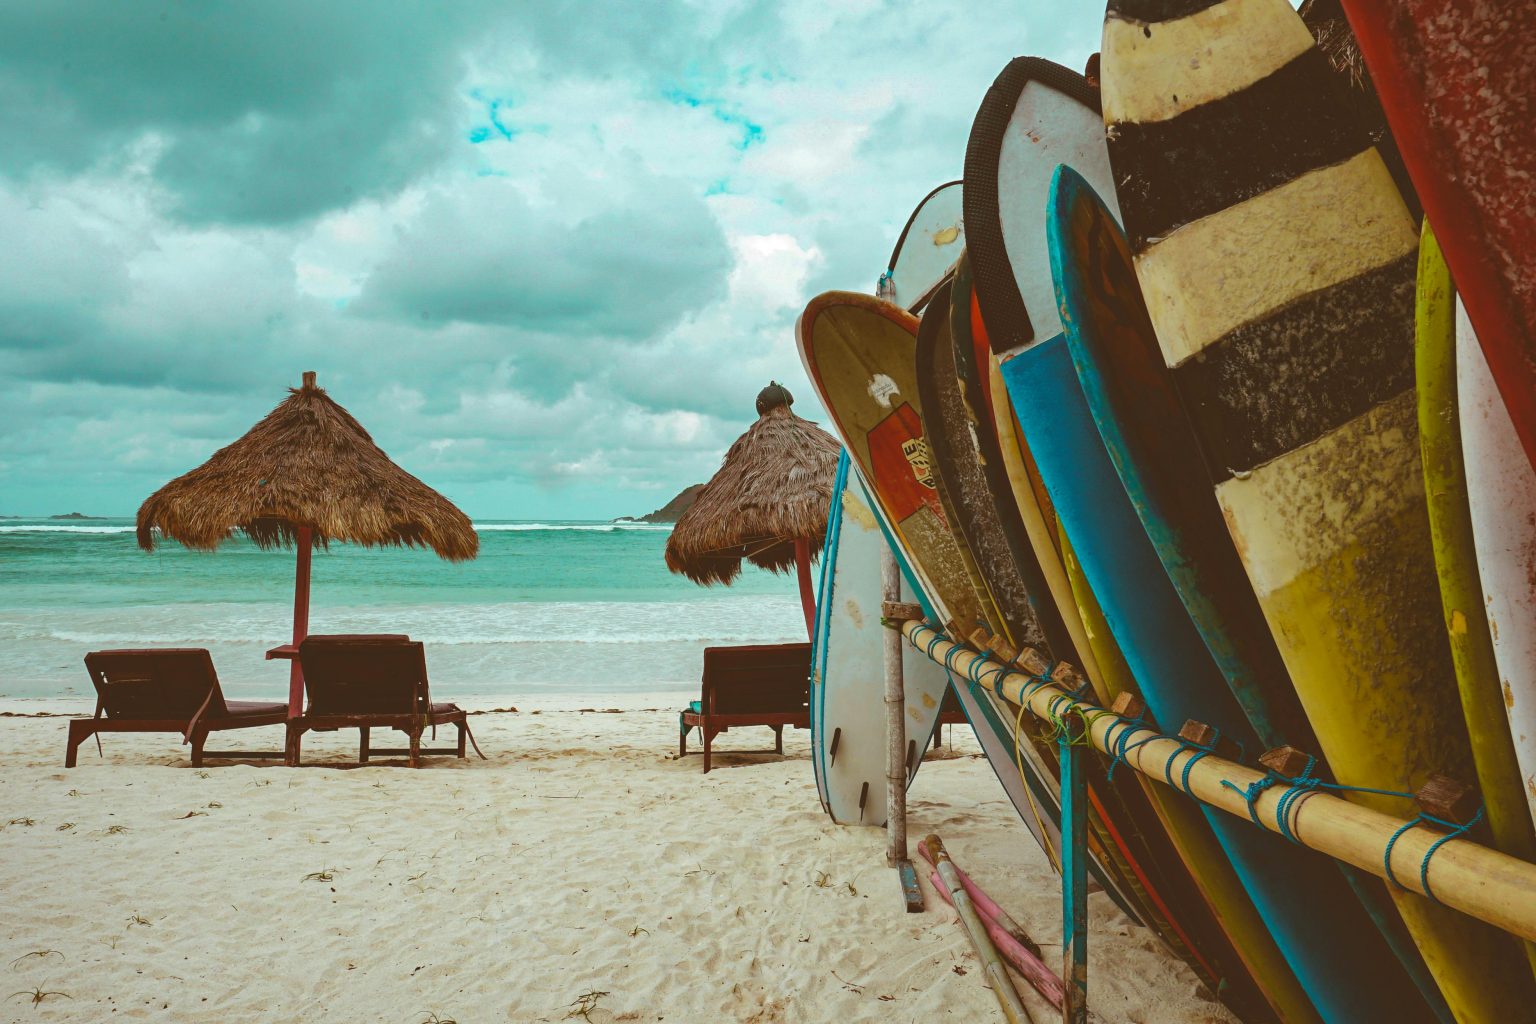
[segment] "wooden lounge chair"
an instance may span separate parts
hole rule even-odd
[[[703,772],[711,771],[713,737],[735,726],[762,725],[774,728],[776,753],[783,753],[782,735],[785,725],[807,730],[810,726],[808,701],[811,646],[808,642],[777,645],[756,645],[706,648],[704,652],[701,699],[680,713],[679,756],[687,755],[687,732],[697,726],[703,738]]]
[[[411,767],[418,767],[423,754],[453,754],[466,758],[466,741],[473,743],[465,710],[452,703],[431,702],[423,644],[402,635],[311,635],[299,644],[299,656],[309,701],[305,714],[288,721],[288,765],[299,765],[303,733],[356,727],[360,730],[359,763],[367,763],[372,755],[408,756]],[[421,736],[429,727],[434,735],[439,724],[456,724],[459,738],[455,748],[422,749]],[[393,728],[407,734],[408,748],[384,749],[370,746],[371,727]],[[477,756],[484,757],[475,743]]]
[[[76,767],[79,744],[94,736],[107,732],[177,732],[191,745],[191,765],[200,767],[205,757],[265,758],[282,756],[280,752],[243,751],[211,752],[203,749],[210,732],[283,724],[288,716],[286,704],[278,702],[226,701],[210,655],[206,649],[139,649],[98,651],[87,654],[84,660],[98,697],[94,717],[69,721],[65,767]]]

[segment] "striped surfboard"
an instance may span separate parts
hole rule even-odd
[[[1103,37],[1103,108],[1120,209],[1151,318],[1243,562],[1324,754],[1345,784],[1393,790],[1414,790],[1432,771],[1472,779],[1472,762],[1441,619],[1418,452],[1413,374],[1414,290],[1417,231],[1380,157],[1360,130],[1304,24],[1284,0],[1111,0]],[[1408,892],[1396,891],[1395,902],[1458,1021],[1516,1019],[1532,1005],[1531,974],[1513,939]],[[1358,801],[1405,817],[1414,813],[1402,798],[1356,794]]]

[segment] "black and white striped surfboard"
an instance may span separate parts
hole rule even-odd
[[[1380,157],[1358,125],[1309,32],[1286,0],[1111,0],[1102,45],[1103,109],[1118,198],[1144,297],[1242,559],[1319,741],[1340,781],[1357,786],[1412,791],[1431,771],[1472,778],[1470,750],[1454,685],[1437,593],[1418,454],[1413,377],[1415,227]],[[1398,908],[1459,1020],[1494,1020],[1528,1011],[1531,974],[1512,939],[1417,896],[1399,892]],[[1412,814],[1399,798],[1363,797],[1386,811]]]

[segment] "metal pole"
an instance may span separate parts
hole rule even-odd
[[[887,767],[887,799],[888,865],[897,868],[905,904],[909,913],[923,911],[922,895],[908,851],[906,809],[906,789],[908,777],[906,732],[904,714],[905,700],[900,623],[887,623],[884,639],[883,660],[888,748]],[[886,546],[881,553],[882,604],[887,606],[901,602],[901,574],[894,552]]]
[[[1063,922],[1063,977],[1066,982],[1062,1011],[1064,1024],[1085,1024],[1087,1008],[1087,848],[1086,790],[1082,761],[1085,747],[1078,740],[1084,737],[1084,724],[1080,715],[1070,711],[1062,716],[1058,741],[1061,778],[1061,831]]]

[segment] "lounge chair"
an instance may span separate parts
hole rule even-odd
[[[757,645],[705,648],[700,700],[680,713],[679,757],[687,755],[687,732],[697,726],[703,739],[703,772],[711,771],[712,749],[714,737],[734,726],[764,725],[774,728],[776,753],[783,754],[782,737],[784,726],[809,729],[809,682],[811,646],[808,642],[777,645]]]
[[[265,758],[282,756],[281,752],[209,752],[203,746],[211,732],[284,724],[288,709],[285,703],[225,700],[210,654],[206,649],[99,650],[86,655],[84,661],[99,699],[92,718],[70,720],[65,767],[76,767],[79,744],[95,734],[99,752],[101,732],[177,732],[191,745],[191,765],[200,767],[205,757]]]
[[[299,765],[303,733],[356,727],[360,730],[359,763],[367,763],[372,755],[408,756],[411,767],[418,767],[423,754],[453,754],[466,758],[466,741],[473,743],[465,710],[452,703],[431,702],[423,644],[400,635],[311,635],[299,644],[299,655],[309,704],[303,715],[288,721],[288,765]],[[455,748],[422,749],[421,736],[429,727],[434,735],[439,724],[456,724],[459,737]],[[384,749],[370,746],[371,727],[393,728],[407,734],[408,748]],[[475,743],[476,754],[484,757]]]

